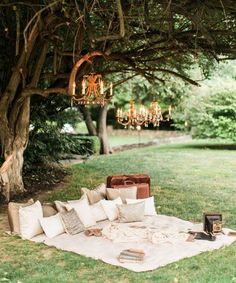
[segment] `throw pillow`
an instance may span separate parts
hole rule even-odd
[[[118,217],[118,211],[117,204],[122,204],[122,201],[120,197],[116,198],[118,199],[112,200],[102,200],[100,201],[103,208],[109,220],[112,221],[116,220]]]
[[[136,203],[132,204],[129,204],[117,205],[118,211],[118,218],[119,222],[124,222],[122,223],[130,222],[134,222],[141,221],[144,219],[144,215],[145,203],[144,201]]]
[[[83,198],[75,202],[73,202],[66,205],[67,210],[69,211],[74,208],[78,215],[81,221],[86,228],[92,226],[96,225],[96,221],[94,217],[88,202],[87,198]]]
[[[65,232],[65,230],[62,221],[60,217],[60,213],[56,213],[58,214],[49,217],[45,217],[40,219],[40,223],[42,227],[44,232],[48,238],[52,238]]]
[[[58,212],[61,213],[62,212],[66,212],[67,211],[66,206],[68,203],[66,202],[58,201],[54,201],[54,203]]]
[[[57,214],[58,213],[53,203],[43,203],[42,207],[43,211],[43,217],[49,217]]]
[[[98,202],[92,205],[90,205],[90,207],[94,216],[95,220],[98,221],[102,221],[108,219],[106,214],[100,202]]]
[[[123,203],[125,203],[126,198],[129,199],[136,199],[137,197],[137,187],[135,186],[130,186],[132,187],[124,188],[108,188],[106,189],[107,193],[107,196],[108,200],[113,200],[119,197],[121,198]]]
[[[62,220],[63,225],[65,229],[66,233],[73,235],[77,234],[83,231],[84,231],[84,226],[80,220],[77,213],[76,213],[75,209],[71,209],[70,211],[64,212],[60,214],[60,216]]]
[[[8,218],[10,229],[10,231],[16,233],[16,234],[20,234],[20,230],[19,215],[19,211],[20,207],[24,207],[32,205],[34,203],[33,199],[31,199],[26,203],[21,203],[9,202],[8,207]]]
[[[144,215],[155,215],[157,214],[155,209],[154,198],[153,196],[148,198],[142,199],[126,199],[127,204],[137,203],[140,202],[145,201],[145,206]]]
[[[39,219],[43,218],[43,215],[41,203],[37,200],[35,203],[29,206],[24,207],[20,207],[19,211],[20,233],[23,239],[30,239],[35,236],[39,234],[43,233],[42,227],[41,227]]]
[[[93,204],[100,201],[101,200],[106,198],[106,185],[103,183],[93,189],[81,188],[81,192],[82,194],[86,194],[89,202],[91,204]]]

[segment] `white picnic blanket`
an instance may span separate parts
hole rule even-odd
[[[143,222],[133,223],[121,223],[105,221],[98,224],[95,228],[103,228],[103,237],[87,236],[83,233],[75,235],[62,234],[51,239],[47,238],[44,234],[35,237],[31,241],[42,242],[49,246],[53,246],[61,250],[70,251],[95,259],[99,259],[110,264],[123,267],[136,272],[149,271],[176,261],[199,254],[199,253],[216,249],[229,245],[236,240],[236,236],[218,235],[216,241],[213,242],[205,240],[196,240],[193,242],[187,242],[188,230],[201,230],[202,225],[195,225],[192,223],[178,218],[163,215],[147,216]],[[142,249],[145,253],[145,258],[143,263],[120,263],[117,258],[121,251],[130,248]],[[226,234],[229,231],[225,229]]]

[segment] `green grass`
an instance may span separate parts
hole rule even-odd
[[[64,200],[78,198],[80,194],[80,187],[84,186],[91,187],[105,181],[107,175],[142,172],[151,175],[152,193],[155,197],[156,207],[159,213],[176,216],[190,221],[201,221],[203,211],[215,211],[222,212],[225,226],[236,229],[236,156],[235,145],[219,145],[212,143],[192,142],[187,144],[169,145],[132,150],[108,156],[97,156],[83,164],[75,165],[72,168],[71,182],[61,190],[51,193],[49,200],[59,199]],[[16,237],[10,237],[1,232],[0,237],[0,283],[5,278],[6,282],[57,282],[174,282],[224,283],[236,282],[236,243],[216,251],[204,253],[169,265],[151,272],[136,273],[68,252],[64,252],[39,244],[23,241]]]
[[[137,134],[136,135],[130,136],[109,136],[109,142],[112,147],[123,145],[132,144],[136,144],[148,142],[154,140],[154,137],[150,136],[144,136]]]

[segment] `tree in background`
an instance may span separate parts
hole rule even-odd
[[[229,139],[235,141],[236,139],[236,88],[235,84],[236,76],[236,61],[231,61],[226,63],[221,63],[211,74],[208,80],[203,82],[201,88],[195,89],[196,88],[189,89],[188,94],[183,100],[183,101],[179,106],[177,110],[176,117],[177,124],[182,130],[185,124],[186,128],[190,131],[193,137],[200,138],[216,138]]]
[[[31,96],[36,95],[46,97],[50,94],[57,94],[68,95],[68,80],[72,68],[75,62],[88,51],[97,50],[104,53],[104,58],[94,59],[94,70],[99,72],[103,75],[122,73],[129,73],[131,78],[136,74],[141,75],[149,81],[155,81],[163,82],[162,74],[168,74],[181,78],[190,83],[197,85],[188,75],[188,70],[198,53],[208,60],[218,60],[219,55],[229,58],[235,57],[236,38],[235,33],[236,29],[235,20],[236,7],[233,1],[170,1],[128,1],[60,0],[56,1],[40,0],[33,1],[23,0],[19,2],[8,0],[2,0],[0,6],[1,21],[0,26],[0,43],[1,47],[0,64],[0,122],[1,126],[0,139],[2,155],[6,161],[4,169],[0,171],[0,191],[8,200],[11,196],[24,192],[24,185],[22,179],[23,153],[28,143],[29,132]],[[78,73],[77,80],[81,81],[82,76],[92,71],[91,64],[85,62]],[[106,115],[106,106],[100,110],[101,121],[105,121]],[[106,128],[102,122],[100,137],[106,137]]]
[[[34,96],[31,103],[30,124],[29,139],[29,143],[24,155],[27,163],[27,167],[31,166],[34,163],[47,163],[53,161],[57,161],[61,158],[63,153],[72,153],[75,149],[75,139],[65,132],[70,130],[65,128],[69,124],[73,129],[80,120],[81,122],[81,114],[75,109],[71,108],[66,97],[60,96],[51,96],[47,98],[43,98],[39,96]]]

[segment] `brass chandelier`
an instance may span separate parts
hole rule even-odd
[[[113,94],[113,86],[111,82],[109,87],[105,89],[101,74],[90,73],[90,74],[83,76],[82,83],[81,81],[81,86],[78,88],[81,90],[81,94],[76,94],[76,85],[75,81],[73,84],[72,93],[72,102],[79,105],[99,105],[104,106],[111,98]]]
[[[134,101],[132,99],[129,103],[129,107],[127,112],[125,112],[120,108],[117,109],[116,116],[117,122],[122,125],[126,127],[125,128],[129,127],[130,128],[139,128],[144,125],[147,128],[149,124],[153,124],[154,128],[159,126],[161,121],[169,121],[172,117],[172,108],[170,104],[168,111],[168,114],[165,119],[163,117],[162,110],[160,106],[156,100],[153,100],[147,110],[144,105],[141,105],[140,110],[138,111],[136,110]]]
[[[144,106],[141,106],[140,110],[138,113],[135,107],[135,104],[133,100],[132,99],[129,103],[129,108],[127,112],[122,112],[124,111],[120,108],[118,108],[116,115],[116,116],[118,123],[126,127],[124,128],[131,127],[138,128],[136,127],[141,126],[145,123],[146,119],[146,110]]]

